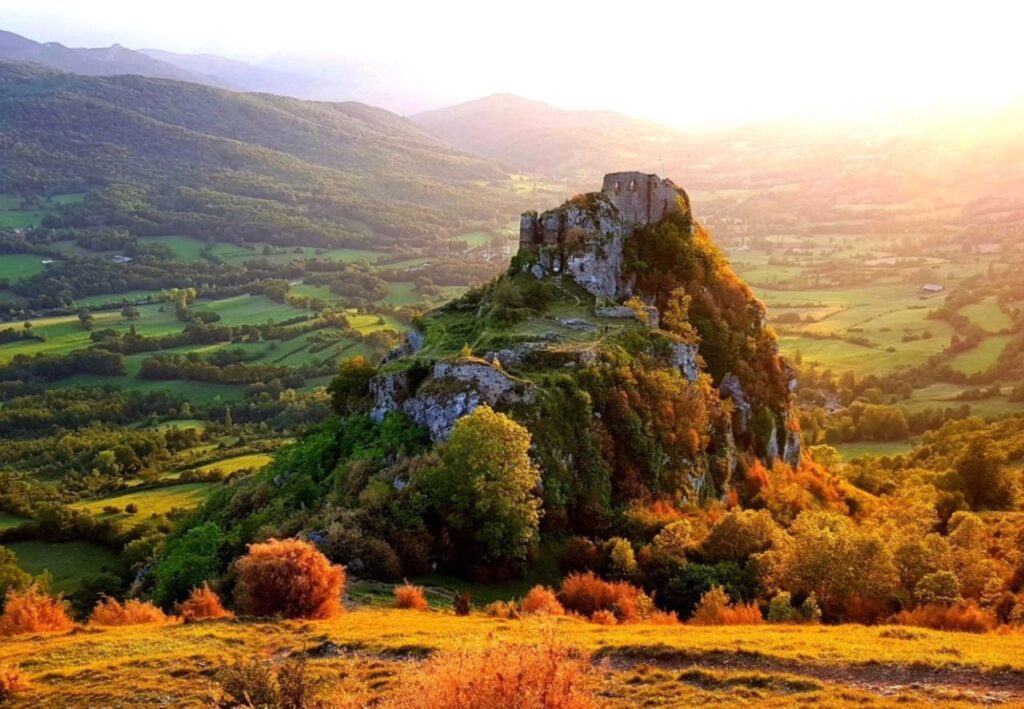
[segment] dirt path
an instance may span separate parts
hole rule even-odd
[[[607,656],[613,669],[632,669],[643,665],[666,670],[684,670],[694,669],[775,673],[852,687],[884,697],[893,697],[908,692],[931,697],[938,701],[955,699],[985,705],[1008,704],[1024,706],[1024,673],[1013,671],[980,671],[956,667],[940,668],[896,664],[828,665],[766,657],[760,657],[721,652],[703,653],[676,653],[647,658],[618,655],[611,651]]]

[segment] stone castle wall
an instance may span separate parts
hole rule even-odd
[[[605,175],[600,194],[615,208],[617,219],[621,227],[631,227],[659,221],[668,214],[684,210],[689,211],[689,202],[686,193],[670,180],[660,178],[656,175],[637,172],[620,172]],[[541,214],[534,211],[523,212],[520,222],[520,248],[535,250],[542,246],[554,246],[564,243],[568,230],[580,228],[578,224],[567,223],[564,206]]]

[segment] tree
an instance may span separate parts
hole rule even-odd
[[[83,329],[88,330],[92,330],[94,326],[94,316],[87,310],[83,310],[78,313],[78,318]]]
[[[339,374],[331,382],[328,388],[332,398],[332,407],[338,414],[344,416],[359,412],[368,397],[370,380],[377,370],[362,356],[355,356],[344,360],[341,364]]]
[[[796,518],[790,528],[788,538],[765,555],[772,586],[796,595],[814,593],[826,614],[835,617],[847,617],[853,609],[883,612],[897,586],[899,575],[890,549],[876,531],[859,528],[850,518],[823,511],[804,511]]]
[[[18,565],[15,553],[5,547],[0,547],[0,599],[10,590],[19,591],[27,587],[33,578]]]
[[[766,551],[773,546],[777,533],[777,527],[768,510],[731,511],[713,527],[703,545],[703,551],[708,560],[715,562],[730,561],[742,564],[753,554]]]
[[[1006,466],[1007,458],[996,446],[995,442],[987,436],[976,436],[970,440],[963,455],[957,460],[956,469],[958,476],[962,482],[964,494],[971,509],[1009,509],[1014,505],[1016,493],[1012,478]]]
[[[138,320],[141,316],[140,311],[136,307],[132,306],[127,306],[121,310],[121,316],[128,320]]]
[[[431,503],[440,514],[447,529],[464,541],[467,558],[487,564],[522,563],[538,536],[541,503],[537,491],[541,475],[528,456],[532,438],[527,430],[510,418],[483,405],[458,421],[443,452],[441,466],[427,474],[423,482]]]
[[[182,536],[169,541],[154,572],[155,582],[154,597],[158,604],[165,607],[182,600],[195,588],[217,575],[221,567],[220,553],[226,542],[223,532],[215,522],[208,522],[191,529]]]

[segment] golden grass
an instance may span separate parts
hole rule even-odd
[[[795,703],[830,706],[894,706],[900,696],[906,702],[939,701],[954,706],[970,706],[971,693],[955,689],[928,690],[911,688],[912,682],[936,683],[946,675],[993,683],[994,689],[978,688],[979,697],[1004,684],[1024,687],[1024,633],[964,634],[903,627],[825,626],[665,626],[643,623],[602,626],[571,617],[545,618],[543,622],[495,619],[478,613],[459,618],[449,612],[412,613],[388,609],[359,609],[334,619],[319,621],[256,622],[237,619],[185,624],[81,629],[63,634],[23,636],[0,643],[0,665],[18,665],[30,684],[18,697],[27,704],[50,706],[130,706],[144,704],[204,706],[215,692],[214,674],[240,657],[284,658],[307,653],[311,669],[350,694],[384,697],[413,660],[421,661],[436,651],[453,649],[486,638],[515,643],[537,642],[552,628],[567,645],[612,664],[602,677],[602,692],[614,707],[648,703],[652,706],[742,700],[752,705],[791,706]],[[893,687],[890,697],[865,688],[886,678]],[[849,681],[849,673],[867,675],[864,686]]]

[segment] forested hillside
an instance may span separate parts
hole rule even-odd
[[[392,245],[425,245],[458,231],[464,223],[514,215],[517,201],[512,191],[487,184],[507,177],[490,163],[453,151],[394,114],[360,104],[321,104],[265,95],[238,94],[198,85],[134,77],[85,77],[14,64],[0,64],[0,190],[25,196],[90,191],[86,201],[47,221],[46,227],[122,226],[144,235],[175,233],[204,238],[382,248]]]

